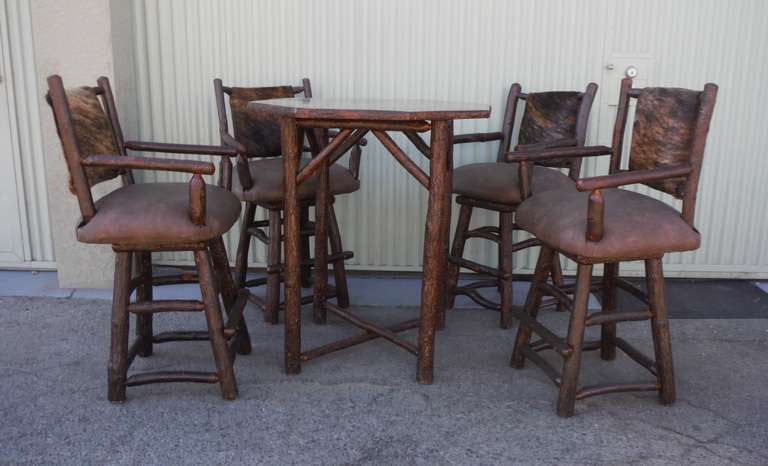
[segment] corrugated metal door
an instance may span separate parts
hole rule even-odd
[[[555,1],[379,0],[365,1],[134,0],[140,137],[165,141],[216,142],[215,112],[211,82],[216,76],[236,85],[264,85],[292,82],[309,75],[317,96],[363,98],[419,98],[492,103],[494,112],[489,120],[458,123],[457,132],[497,130],[504,96],[511,82],[520,81],[526,90],[581,89],[591,80],[602,84],[590,129],[590,142],[597,142],[612,123],[611,97],[626,66],[635,65],[648,84],[700,88],[709,80],[721,86],[705,162],[697,220],[705,242],[699,251],[667,258],[668,275],[768,276],[767,217],[763,199],[768,198],[768,167],[761,149],[768,146],[764,106],[768,93],[760,78],[768,72],[768,61],[760,59],[768,45],[768,33],[763,23],[768,14],[768,3],[757,0],[734,2],[688,0],[635,2],[624,0]],[[338,202],[345,244],[357,254],[351,266],[366,269],[420,270],[425,193],[374,141],[365,151],[362,169],[363,190]],[[495,146],[489,144],[457,147],[456,165],[492,159]],[[489,244],[477,242],[468,247],[475,259],[495,263],[495,253]],[[517,267],[530,271],[532,253],[518,257]],[[170,253],[162,258],[170,263],[182,263],[188,257]],[[588,163],[584,175],[600,172],[599,163]],[[256,248],[252,262],[263,263],[263,250]],[[159,173],[150,179],[171,179]]]

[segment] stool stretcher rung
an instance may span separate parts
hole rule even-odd
[[[215,373],[190,371],[154,371],[135,374],[128,377],[126,380],[126,386],[137,386],[149,384],[160,383],[192,382],[199,383],[206,383],[213,384],[219,381],[218,375]]]
[[[541,245],[541,241],[536,238],[530,238],[513,244],[510,248],[512,252],[516,252],[524,249]]]
[[[529,346],[523,346],[522,351],[525,357],[541,369],[552,381],[558,388],[562,382],[562,378],[560,373],[547,361],[537,353],[534,349]]]
[[[541,351],[554,349],[546,340],[540,339],[530,343],[528,346],[533,350],[537,352]],[[601,340],[593,340],[591,341],[585,341],[582,345],[582,351],[592,351],[597,350],[601,348]]]
[[[567,356],[572,352],[572,348],[566,343],[564,339],[555,334],[535,319],[533,319],[521,310],[513,307],[512,312],[515,317],[521,322],[521,325],[527,325],[543,340],[547,342],[552,348],[562,356]]]
[[[561,288],[546,282],[543,282],[539,284],[540,289],[547,295],[555,299],[559,303],[563,305],[570,311],[573,309],[573,299],[567,295],[565,291]]]
[[[465,234],[465,239],[469,239],[476,238],[485,239],[499,244],[501,243],[501,239],[498,227],[489,226],[487,227],[482,227],[467,231]]]
[[[149,314],[161,312],[200,312],[204,310],[204,304],[198,300],[172,300],[156,300],[129,304],[127,308],[128,312],[139,314]]]
[[[615,341],[617,347],[623,351],[626,355],[645,368],[654,376],[658,376],[658,370],[655,362],[622,338],[616,338]]]
[[[602,279],[597,279],[590,282],[589,292],[596,292],[602,290]],[[556,287],[561,291],[566,294],[573,294],[575,290],[575,282]]]
[[[180,341],[205,341],[209,340],[209,335],[208,331],[170,331],[166,332],[162,332],[153,336],[153,343],[160,343]]]
[[[588,316],[585,323],[586,326],[592,326],[611,323],[634,321],[641,321],[650,319],[652,317],[652,313],[648,310],[643,310],[641,311],[626,311],[618,312],[614,311],[608,312],[596,312]]]
[[[449,256],[449,261],[453,264],[473,271],[481,274],[488,275],[501,279],[508,278],[508,274],[504,274],[498,269],[483,265],[469,260],[454,256]]]
[[[335,315],[360,328],[374,333],[387,340],[388,340],[415,355],[419,352],[417,346],[407,341],[402,339],[395,333],[385,328],[377,326],[354,315],[342,308],[326,301],[324,305],[327,311],[331,312]]]
[[[650,302],[646,293],[636,286],[629,282],[625,279],[617,277],[616,282],[617,287],[625,291],[645,304],[650,306]]]
[[[266,302],[260,297],[252,293],[248,292],[247,300],[251,302],[258,307],[263,311],[266,309]],[[337,289],[333,286],[329,286],[326,290],[326,299],[332,299],[337,297]],[[311,304],[314,300],[313,294],[302,296],[300,301],[302,305]],[[284,310],[285,306],[284,302],[279,303],[279,310]]]
[[[659,383],[627,383],[623,384],[606,384],[589,386],[578,390],[575,397],[577,401],[588,397],[611,393],[631,392],[640,391],[657,391],[661,388]]]
[[[323,355],[373,340],[382,336],[371,331],[367,331],[361,334],[337,341],[306,351],[301,354],[301,359],[304,363]],[[392,333],[397,333],[413,329],[418,327],[420,322],[418,318],[393,325],[385,328]]]
[[[476,289],[471,288],[464,286],[466,287],[458,287],[454,290],[456,295],[463,295],[469,297],[471,300],[485,308],[492,310],[499,311],[501,307],[499,303],[494,302],[486,298],[479,293]]]

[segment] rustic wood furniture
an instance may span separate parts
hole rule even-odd
[[[517,228],[514,217],[516,209],[525,197],[520,188],[540,192],[555,189],[575,190],[575,180],[579,175],[581,158],[566,158],[542,161],[534,164],[532,173],[524,173],[517,164],[505,163],[504,156],[510,149],[519,100],[525,100],[524,114],[521,120],[516,151],[584,145],[591,106],[598,86],[591,82],[584,92],[555,91],[551,92],[522,93],[520,84],[514,83],[509,90],[501,131],[497,132],[458,135],[454,137],[454,144],[477,142],[500,141],[496,162],[470,164],[455,168],[453,179],[453,193],[457,195],[456,201],[461,207],[449,259],[451,266],[448,282],[449,303],[447,307],[452,308],[456,295],[465,295],[483,307],[500,312],[500,327],[510,328],[513,291],[513,256],[515,252],[541,244],[535,237],[514,243],[513,233]],[[498,246],[499,267],[495,268],[464,258],[465,242],[473,237],[494,241]],[[499,214],[499,224],[469,229],[473,208],[488,209]],[[459,268],[466,268],[491,279],[482,279],[458,286]],[[555,284],[562,285],[562,275],[559,256],[554,254],[551,275]],[[501,302],[494,302],[481,294],[479,290],[490,287],[499,289]],[[567,176],[556,169],[568,169]]]
[[[251,102],[247,108],[276,115],[280,120],[285,180],[285,278],[286,282],[285,353],[285,369],[290,374],[300,373],[301,362],[344,348],[381,337],[417,355],[417,380],[421,383],[432,383],[433,377],[434,341],[437,321],[445,305],[445,282],[447,267],[451,190],[453,119],[488,118],[491,110],[486,106],[423,101],[401,101],[302,99],[288,98]],[[328,225],[330,168],[336,159],[370,131],[394,157],[429,193],[424,249],[424,266],[420,318],[384,328],[364,320],[344,309],[327,301],[327,260],[326,241]],[[315,268],[313,314],[316,322],[324,322],[328,311],[346,321],[365,330],[364,333],[305,352],[301,351],[301,303],[299,278],[301,265],[300,241],[301,235],[300,195],[301,185],[316,173],[317,177],[315,201]],[[304,167],[299,164],[304,132],[313,140],[314,128],[340,128],[340,134],[326,145],[316,142],[323,149]],[[429,160],[429,174],[425,173],[397,144],[386,131],[402,131]],[[417,346],[399,336],[397,332],[419,328]],[[431,142],[428,146],[418,133],[431,130]]]
[[[514,368],[522,368],[525,358],[540,366],[559,388],[557,414],[566,417],[573,415],[575,400],[606,393],[632,391],[658,391],[661,403],[669,404],[675,401],[675,383],[661,259],[665,253],[695,250],[700,246],[700,235],[693,225],[698,184],[706,139],[716,99],[717,85],[707,83],[702,91],[673,88],[632,88],[631,78],[625,78],[622,83],[611,147],[599,146],[578,148],[548,149],[505,155],[506,161],[527,164],[559,158],[610,155],[609,175],[578,179],[576,186],[579,193],[552,191],[536,194],[523,202],[516,213],[521,228],[535,235],[543,244],[524,311],[513,311],[520,322],[511,362]],[[653,382],[597,385],[577,389],[582,351],[599,349],[602,360],[613,360],[617,347],[655,376]],[[567,338],[562,339],[536,319],[543,293],[551,295],[566,305],[571,312]],[[647,357],[616,334],[617,322],[650,320],[655,358]],[[571,287],[558,287],[545,282],[556,251],[578,262],[576,284]],[[618,277],[620,261],[645,261],[646,292]],[[640,183],[682,200],[682,213],[661,201],[639,193],[615,188]],[[602,310],[588,315],[587,303],[590,291],[596,289],[591,282],[593,265],[603,263],[604,267],[602,282],[597,284],[602,293]],[[625,129],[631,97],[637,100],[627,170],[620,170]],[[640,311],[616,311],[616,288],[625,290],[646,304],[648,308]],[[561,374],[537,353],[548,348],[565,359]],[[585,327],[601,326],[601,337],[598,341],[584,342]],[[533,332],[541,339],[530,343]]]
[[[235,177],[231,181],[231,162],[225,160],[222,172],[228,173],[230,178],[223,185],[232,190],[245,205],[236,256],[235,279],[238,287],[246,289],[266,284],[266,300],[248,292],[249,299],[263,310],[266,322],[276,324],[279,318],[280,300],[280,284],[283,280],[281,259],[283,195],[283,163],[279,121],[269,113],[246,108],[249,101],[291,97],[302,93],[307,99],[312,97],[310,81],[304,78],[301,86],[243,87],[226,87],[219,78],[214,80],[222,145],[236,149],[238,156]],[[366,142],[363,138],[351,147],[348,169],[336,163],[330,167],[330,198],[329,217],[331,254],[327,259],[333,266],[335,286],[328,289],[328,297],[335,297],[342,308],[350,306],[344,261],[353,257],[353,253],[342,249],[342,240],[333,204],[334,196],[355,192],[360,188],[359,175],[361,148]],[[302,262],[301,283],[303,287],[311,287],[311,269],[313,262],[309,250],[310,237],[314,235],[314,226],[309,217],[309,208],[313,206],[317,178],[313,177],[297,192],[300,199],[301,247]],[[265,244],[268,252],[266,276],[246,281],[248,257],[252,236]],[[314,130],[315,137],[309,141],[325,141],[337,134],[325,128]],[[255,220],[256,206],[262,206],[268,213],[268,220]],[[228,99],[233,125],[234,135],[229,133],[226,103]],[[312,302],[313,296],[302,297],[302,303]],[[317,152],[319,147],[302,149]]]
[[[126,399],[126,387],[165,382],[188,382],[219,383],[224,399],[234,399],[238,393],[233,366],[235,353],[246,354],[252,350],[242,311],[248,298],[238,293],[231,276],[222,236],[237,221],[241,205],[235,196],[223,189],[205,184],[202,175],[214,174],[214,165],[208,162],[127,156],[127,150],[140,151],[232,156],[236,153],[229,147],[170,144],[124,141],[108,78],[100,77],[96,86],[65,89],[61,77],[55,75],[48,78],[49,91],[46,97],[52,109],[70,175],[70,189],[77,198],[82,216],[76,231],[78,240],[85,243],[111,244],[116,254],[111,327],[111,346],[108,370],[108,400],[119,403]],[[210,340],[216,367],[216,372],[162,371],[139,373],[128,376],[128,369],[136,356],[145,357],[151,356],[156,342]],[[188,251],[193,251],[198,272],[169,276],[153,276],[151,258],[152,251]],[[163,312],[204,312],[208,331],[187,331],[153,332],[153,314]],[[153,286],[199,282],[203,300],[153,299]],[[189,183],[164,183],[134,184],[133,169],[173,171],[193,174]],[[123,186],[94,202],[91,192],[92,185],[122,176]],[[136,340],[129,347],[129,314],[136,315]],[[223,323],[219,295],[227,313],[227,322]],[[132,264],[139,274],[132,278]],[[135,289],[135,303],[129,298]]]

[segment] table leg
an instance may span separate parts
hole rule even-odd
[[[434,343],[436,327],[445,304],[445,286],[448,252],[448,232],[450,220],[452,121],[432,121],[431,139],[430,184],[425,236],[423,259],[422,297],[418,343],[417,382],[423,384],[431,384],[433,380],[434,352]]]
[[[285,371],[289,374],[298,374],[301,370],[301,288],[300,284],[301,262],[300,233],[300,214],[297,179],[301,150],[301,143],[300,132],[293,118],[281,118],[280,122],[281,130],[281,145],[283,154],[284,174],[284,238],[285,258],[284,273],[285,305],[285,321],[284,325],[285,333],[284,345],[285,361]]]

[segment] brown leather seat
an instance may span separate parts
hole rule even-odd
[[[253,160],[249,162],[250,173],[253,180],[253,187],[244,192],[236,172],[233,177],[233,192],[244,201],[256,203],[278,202],[283,200],[283,158],[270,158],[269,159]],[[329,168],[330,184],[330,191],[332,195],[344,194],[356,191],[360,188],[360,183],[349,170],[342,166],[335,164]],[[314,198],[317,178],[316,174],[299,186],[299,199],[309,199]],[[304,159],[301,164],[303,168],[309,160]]]
[[[519,164],[503,163],[478,163],[461,166],[455,169],[453,177],[453,193],[493,202],[505,204],[519,204],[522,200],[520,194],[518,172]],[[575,192],[575,185],[572,179],[556,170],[540,166],[534,166],[531,188],[532,192],[542,192],[555,189],[565,189]]]
[[[77,229],[77,240],[87,243],[146,245],[162,245],[190,243],[210,240],[222,235],[228,231],[238,219],[241,207],[240,201],[231,193],[216,186],[206,185],[206,201],[205,224],[199,226],[192,223],[189,216],[189,192],[190,188],[188,183],[149,183],[127,185],[108,194],[95,203],[97,213],[89,222]]]
[[[617,259],[627,260],[662,256],[664,253],[694,250],[700,246],[700,234],[685,222],[678,211],[664,203],[648,196],[622,189],[605,189],[603,193],[605,200],[604,225],[604,237],[596,242],[586,241],[587,221],[587,211],[589,192],[571,192],[553,191],[538,193],[521,204],[517,211],[516,219],[520,227],[552,247],[570,254],[590,259],[611,262]]]

